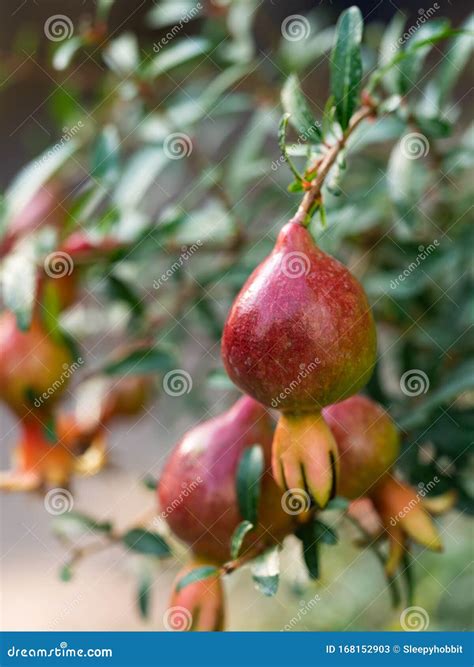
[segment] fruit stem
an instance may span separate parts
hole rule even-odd
[[[335,162],[340,152],[345,146],[349,137],[364,119],[375,116],[376,114],[376,107],[374,103],[364,105],[354,113],[350,120],[347,128],[340,139],[333,144],[322,159],[319,165],[316,176],[311,183],[311,188],[307,190],[299,207],[295,215],[290,221],[305,226],[309,224],[311,217],[311,213],[315,204],[321,199],[321,190],[325,180],[331,168]]]

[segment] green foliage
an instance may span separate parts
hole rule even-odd
[[[262,447],[257,444],[245,449],[241,456],[237,470],[236,483],[237,498],[240,512],[245,521],[253,525],[257,524],[259,502],[261,489],[261,478],[264,468],[264,460]]]

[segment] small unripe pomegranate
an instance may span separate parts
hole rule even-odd
[[[54,339],[44,330],[38,318],[34,318],[29,329],[25,331],[18,330],[15,316],[11,312],[5,311],[0,315],[0,399],[4,400],[19,417],[23,417],[33,409],[41,411],[45,409],[49,410],[67,386],[68,378],[66,371],[73,359],[70,349],[64,344]]]
[[[386,563],[386,571],[392,577],[399,566],[410,539],[434,551],[439,551],[442,547],[438,532],[424,505],[424,495],[393,477],[390,472],[399,454],[400,440],[396,426],[386,411],[378,404],[367,397],[354,396],[344,401],[325,408],[323,414],[336,440],[339,452],[340,474],[338,488],[339,494],[354,501],[350,508],[350,513],[368,533],[376,537],[389,537],[389,556]]]
[[[357,395],[323,409],[322,414],[336,440],[339,457],[340,473],[338,483],[338,494],[349,499],[354,499],[367,494],[373,486],[391,469],[399,455],[400,447],[400,438],[396,426],[386,411],[379,404],[364,396]]]
[[[209,564],[199,559],[195,559],[190,563],[182,568],[178,574],[174,583],[168,609],[164,617],[165,629],[177,631],[222,631],[224,627],[225,616],[224,601],[224,593],[221,575],[217,574],[189,584],[181,590],[177,590],[177,586],[182,579],[193,570]]]
[[[241,553],[249,552],[258,546],[276,543],[293,531],[293,518],[282,509],[281,492],[274,481],[270,469],[272,434],[272,421],[264,407],[249,397],[243,397],[228,411],[188,431],[173,451],[165,467],[158,486],[158,495],[162,514],[173,532],[191,547],[194,554],[211,562],[222,563],[230,560],[230,541],[235,528],[243,519],[239,510],[236,489],[236,477],[238,465],[244,449],[258,443],[262,447],[265,459],[265,471],[261,480],[261,490],[257,525],[255,530],[247,535]]]
[[[291,479],[303,480],[306,489],[322,508],[328,502],[335,487],[334,481],[328,483],[327,478],[336,474],[337,467],[333,459],[334,441],[320,414],[323,407],[351,396],[367,382],[372,372],[376,351],[376,332],[370,308],[362,287],[347,268],[318,248],[307,229],[295,222],[290,222],[280,232],[274,250],[250,276],[234,303],[225,325],[222,342],[222,355],[227,372],[236,385],[259,401],[284,413],[284,421],[278,426],[274,443],[273,464],[275,479],[286,488],[291,488]]]

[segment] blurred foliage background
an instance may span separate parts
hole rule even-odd
[[[2,234],[7,239],[15,210],[45,184],[59,192],[53,212],[59,224],[39,226],[34,235],[35,263],[79,230],[94,247],[113,240],[112,251],[81,267],[80,298],[65,312],[44,304],[81,350],[88,366],[72,379],[79,386],[86,373],[102,373],[113,358],[115,375],[130,371],[129,344],[138,345],[142,353],[132,369],[156,375],[157,400],[141,418],[110,430],[113,466],[96,478],[77,481],[76,506],[125,524],[154,504],[139,480],[151,471],[156,476],[173,442],[190,425],[222,410],[237,395],[220,368],[219,341],[224,319],[233,298],[252,269],[271,250],[278,230],[297,208],[301,194],[287,191],[292,175],[280,158],[277,136],[282,110],[279,92],[290,74],[297,74],[313,115],[321,120],[330,85],[328,61],[338,14],[349,2],[170,1],[131,3],[99,1],[70,3],[2,3],[1,122],[5,148],[0,177],[4,188]],[[379,335],[379,362],[367,392],[387,407],[403,431],[404,447],[400,468],[415,486],[439,477],[436,493],[455,488],[459,507],[441,521],[446,554],[417,556],[418,600],[430,613],[432,629],[465,629],[473,625],[469,591],[473,575],[466,566],[472,553],[472,439],[474,430],[472,336],[472,179],[474,132],[469,117],[472,100],[467,64],[473,39],[447,34],[448,39],[425,46],[385,77],[379,94],[391,99],[393,112],[359,128],[348,147],[347,166],[325,194],[327,224],[315,216],[310,228],[321,247],[345,262],[364,284],[373,307]],[[3,618],[5,627],[90,627],[92,603],[95,629],[143,627],[134,614],[133,569],[125,569],[117,555],[98,555],[67,585],[56,584],[45,619],[29,616],[15,598],[27,585],[29,599],[39,601],[51,584],[61,551],[47,534],[48,519],[30,498],[2,498],[3,541],[11,555],[2,570],[5,587]],[[284,626],[306,600],[317,594],[322,598],[296,629],[364,629],[397,627],[399,613],[391,611],[382,575],[376,579],[371,554],[354,550],[349,529],[327,559],[322,554],[323,576],[317,584],[307,582],[291,539],[285,555],[285,576],[276,600],[261,599],[241,572],[230,580],[231,629],[274,629]],[[366,23],[361,56],[366,74],[391,59],[394,42],[428,10],[413,3],[359,3]],[[160,372],[178,365],[191,374],[193,390],[179,398],[160,394]],[[457,27],[470,21],[464,7],[441,1],[430,15],[432,35],[448,32],[445,16]],[[22,276],[4,297],[23,311],[35,284]],[[154,604],[161,609],[175,566],[165,563],[156,574]],[[409,396],[400,389],[403,374],[422,369],[429,386]],[[67,12],[66,39],[49,39],[45,27],[49,17]],[[2,413],[2,438],[8,446],[16,439],[9,415]],[[299,165],[308,149],[293,135],[292,158]],[[300,37],[283,29],[293,15],[302,17]],[[119,615],[112,607],[125,598],[126,611]],[[407,153],[406,134],[419,137]],[[171,267],[186,252],[178,271]],[[251,618],[238,610],[252,608]]]

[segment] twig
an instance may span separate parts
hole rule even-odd
[[[315,177],[311,182],[311,187],[307,190],[299,207],[297,212],[290,222],[295,222],[303,225],[307,224],[309,215],[314,205],[321,197],[321,189],[328,174],[336,160],[340,152],[345,146],[349,137],[364,119],[372,117],[376,114],[376,107],[372,104],[368,104],[361,107],[352,117],[347,128],[340,139],[334,143],[321,160],[317,166],[317,173]]]

